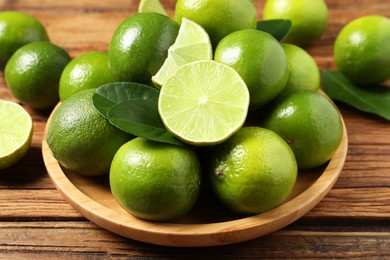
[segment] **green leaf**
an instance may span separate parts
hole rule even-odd
[[[110,108],[116,105],[127,101],[134,100],[144,100],[152,98],[152,99],[157,100],[159,94],[159,90],[153,87],[147,85],[131,82],[118,82],[106,84],[96,89],[96,91],[93,96],[93,103],[95,107],[104,117],[108,119],[108,112]]]
[[[158,104],[159,90],[153,87],[146,85],[130,82],[118,82],[104,85],[98,88],[92,97],[94,106],[104,117],[108,119],[110,123],[123,131],[132,134],[136,136],[155,141],[185,146],[185,145],[168,132],[161,119],[158,110]]]
[[[290,29],[292,25],[291,21],[290,20],[280,19],[275,19],[273,20],[266,20],[257,22],[257,30],[260,30],[268,33],[275,37],[278,41],[281,41],[286,36]]]
[[[373,113],[382,117],[390,121],[390,88],[382,86],[377,86],[363,87],[354,85],[341,73],[337,71],[325,70],[321,70],[321,81],[323,90],[330,98],[347,104],[361,111]]]
[[[109,121],[118,128],[130,134],[150,140],[184,146],[185,145],[167,131],[159,115],[157,105],[157,100],[153,99],[146,99],[144,100],[136,100],[124,102],[114,106],[109,109],[108,114]]]

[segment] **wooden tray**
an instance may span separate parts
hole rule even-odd
[[[42,151],[45,165],[49,175],[56,187],[73,207],[89,220],[105,229],[128,238],[144,242],[160,245],[182,247],[190,247],[211,246],[231,244],[256,238],[280,229],[300,218],[321,201],[332,187],[340,175],[347,153],[348,143],[347,132],[344,124],[344,132],[342,143],[329,163],[323,167],[308,171],[299,171],[297,182],[292,193],[285,203],[274,209],[264,213],[252,216],[243,216],[232,213],[224,208],[210,196],[205,191],[192,211],[186,216],[173,223],[157,223],[140,220],[127,213],[116,201],[110,191],[108,176],[84,177],[73,173],[62,168],[53,156],[46,142],[46,129],[42,145]],[[49,117],[47,127],[50,121]]]

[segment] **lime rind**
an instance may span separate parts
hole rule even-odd
[[[248,111],[249,103],[249,92],[246,85],[237,72],[228,66],[214,61],[197,61],[185,65],[176,70],[167,80],[163,85],[160,93],[158,107],[160,115],[164,124],[169,131],[179,139],[188,144],[201,146],[218,144],[226,140],[241,128],[245,122]]]
[[[151,78],[156,87],[160,88],[170,75],[181,66],[191,62],[202,60],[211,60],[213,56],[211,41],[209,36],[205,29],[196,23],[186,18],[183,18],[176,41],[168,50],[168,56],[164,63],[156,75]]]
[[[141,0],[138,7],[138,11],[139,13],[144,12],[153,12],[163,14],[163,15],[168,16],[168,14],[167,12],[159,0]]]
[[[0,169],[8,168],[22,158],[28,150],[31,144],[33,129],[33,121],[31,117],[25,109],[16,103],[8,101],[0,100],[0,165]]]

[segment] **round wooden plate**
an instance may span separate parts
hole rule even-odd
[[[144,242],[160,245],[182,247],[194,247],[224,245],[245,241],[259,237],[280,229],[300,218],[321,201],[332,187],[340,175],[347,154],[348,142],[346,129],[344,124],[344,133],[342,142],[335,154],[328,164],[323,167],[308,171],[300,171],[294,190],[288,199],[277,208],[261,214],[250,216],[237,215],[225,209],[205,191],[192,211],[186,216],[172,223],[158,223],[145,221],[135,218],[121,208],[112,195],[109,186],[108,176],[90,177],[84,177],[73,173],[62,168],[53,156],[46,142],[46,131],[43,139],[42,150],[45,165],[49,175],[56,187],[73,207],[89,220],[110,231],[128,238]],[[50,121],[49,117],[47,127]]]

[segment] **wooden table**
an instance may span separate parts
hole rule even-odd
[[[112,257],[171,257],[182,258],[187,256],[218,258],[222,257],[231,258],[251,257],[262,258],[341,258],[345,257],[356,258],[390,259],[390,123],[376,116],[360,112],[343,104],[337,103],[342,113],[348,130],[349,140],[348,155],[341,175],[334,187],[316,207],[298,221],[276,232],[257,239],[227,246],[201,248],[174,248],[151,245],[124,238],[103,229],[87,220],[63,199],[52,183],[44,166],[41,151],[43,132],[49,113],[36,111],[24,106],[33,117],[35,129],[31,148],[26,156],[16,165],[0,172],[0,259],[43,258],[98,259]],[[74,57],[89,50],[107,50],[110,39],[115,29],[124,18],[136,12],[138,0],[115,0],[105,1],[83,0],[0,0],[0,10],[17,10],[29,13],[41,20],[46,27],[52,41],[66,49]],[[332,45],[339,30],[351,19],[370,14],[380,14],[390,17],[390,0],[327,0],[330,18],[328,28],[322,39],[306,49],[313,55],[321,68],[335,68],[332,52]],[[0,99],[15,100],[6,86],[3,75],[0,75]],[[175,0],[166,0],[162,2],[167,8],[172,16]],[[265,1],[256,1],[259,20]]]

